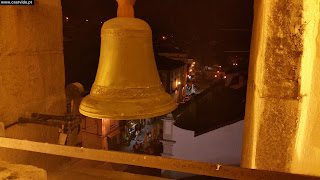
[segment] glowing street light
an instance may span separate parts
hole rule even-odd
[[[162,36],[162,39],[165,40],[168,38],[166,36]]]

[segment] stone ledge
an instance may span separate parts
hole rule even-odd
[[[46,180],[47,178],[47,173],[45,170],[38,168],[34,166],[29,165],[13,164],[7,163],[9,162],[0,161],[0,179],[6,179],[25,180]]]

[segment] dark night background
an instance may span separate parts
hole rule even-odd
[[[253,16],[253,0],[203,0],[199,1],[193,0],[137,0],[135,6],[135,16],[148,22],[153,31],[154,43],[162,43],[160,38],[164,35],[168,37],[166,41],[185,50],[189,55],[202,65],[225,64],[227,53],[224,51],[249,51],[250,47],[251,31]],[[116,0],[62,0],[63,13],[64,19],[64,43],[66,78],[66,84],[74,82],[79,82],[83,84],[86,90],[89,90],[94,80],[99,58],[100,44],[100,31],[102,23],[112,18],[116,17],[117,5]],[[233,54],[248,57],[249,53]],[[64,17],[70,17],[67,23]]]

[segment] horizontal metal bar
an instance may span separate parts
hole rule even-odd
[[[35,118],[41,120],[47,120],[51,119],[54,120],[69,121],[77,119],[80,119],[80,116],[65,115],[63,116],[54,115],[40,114],[36,113],[32,113],[31,116],[33,118]]]
[[[44,125],[56,127],[60,127],[62,126],[62,122],[60,121],[46,121],[34,119],[22,118],[21,116],[18,120],[19,123],[32,123]]]
[[[177,171],[195,174],[217,177],[232,179],[244,179],[249,180],[253,179],[266,180],[278,179],[285,180],[320,180],[320,177],[316,177],[294,174],[270,171],[249,169],[239,167],[227,166],[216,164],[170,158],[155,156],[135,154],[122,152],[108,151],[101,150],[67,146],[52,144],[23,140],[4,138],[0,137],[0,147],[43,153],[47,154],[71,157],[91,160],[109,162],[139,166],[154,168]]]

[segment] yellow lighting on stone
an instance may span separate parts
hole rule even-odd
[[[243,141],[242,159],[241,166],[248,168],[269,170],[320,176],[320,160],[320,123],[319,119],[320,115],[320,84],[319,80],[320,74],[320,35],[319,31],[320,27],[320,0],[310,1],[293,0],[280,2],[281,1],[255,0],[255,8],[253,31],[250,55],[249,73]],[[281,26],[284,22],[287,26]],[[233,65],[238,66],[235,61]]]

